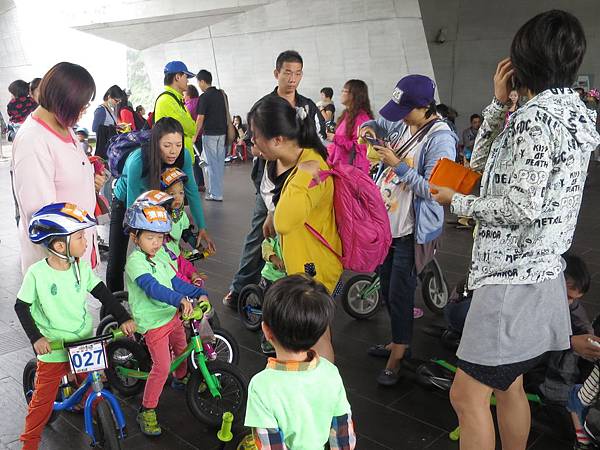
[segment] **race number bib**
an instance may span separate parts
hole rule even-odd
[[[105,348],[102,342],[93,343],[75,346],[68,348],[69,356],[69,360],[72,372],[76,374],[102,370],[107,368]]]

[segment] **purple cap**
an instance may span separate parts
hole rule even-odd
[[[188,78],[192,78],[196,76],[195,74],[189,71],[187,67],[183,62],[179,61],[171,61],[165,65],[164,74],[174,73],[178,73],[183,72]]]
[[[428,77],[421,75],[410,75],[403,78],[398,82],[392,95],[392,99],[380,110],[380,114],[387,120],[394,122],[402,120],[415,108],[419,108],[426,107],[435,100],[434,96],[435,88],[435,82]]]

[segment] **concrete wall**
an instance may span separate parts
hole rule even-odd
[[[125,46],[62,26],[59,17],[55,17],[50,7],[46,10],[41,10],[42,4],[32,5],[22,0],[16,6],[9,0],[0,0],[0,110],[7,121],[6,106],[11,97],[6,87],[17,78],[29,81],[36,77],[42,77],[50,67],[61,61],[67,61],[82,65],[92,74],[96,83],[98,94],[96,99],[81,122],[85,126],[91,126],[93,111],[107,88],[114,84],[126,85],[127,78],[126,71]]]
[[[206,69],[212,72],[215,84],[227,90],[231,103],[231,113],[244,116],[255,101],[275,87],[273,73],[276,56],[283,50],[294,49],[300,52],[304,59],[304,76],[299,91],[317,101],[321,87],[328,86],[335,88],[334,100],[338,100],[344,82],[352,78],[362,79],[369,85],[372,108],[376,111],[388,100],[398,79],[411,72],[434,76],[417,0],[280,0],[143,51],[144,58],[154,92],[158,94],[162,88],[162,69],[167,60],[182,59],[192,71]]]
[[[467,126],[469,116],[482,110],[489,102],[493,95],[493,85],[492,78],[499,60],[509,55],[510,44],[514,35],[520,26],[538,13],[552,9],[561,9],[571,12],[583,23],[589,48],[579,73],[594,75],[595,85],[600,86],[600,61],[598,50],[600,46],[600,3],[596,0],[552,0],[538,1],[504,0],[500,2],[494,2],[471,0],[419,0],[431,58],[440,92],[441,101],[454,106],[460,114],[457,124],[461,130]],[[438,33],[443,27],[446,31],[446,41],[442,44],[434,42]]]

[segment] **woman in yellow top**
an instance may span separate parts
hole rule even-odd
[[[334,186],[331,177],[322,182],[318,182],[318,171],[328,170],[326,149],[317,134],[313,119],[309,117],[306,109],[292,107],[289,102],[278,96],[268,96],[254,105],[248,116],[248,122],[251,126],[255,148],[264,159],[275,163],[275,172],[272,180],[275,184],[274,197],[275,208],[274,225],[280,240],[285,267],[287,274],[304,273],[306,263],[314,263],[316,271],[316,279],[324,284],[330,293],[334,290],[343,270],[340,260],[310,232],[307,226],[312,227],[322,235],[338,254],[342,253],[341,242],[337,231],[333,203]],[[333,351],[329,329],[315,346],[315,350],[322,356],[333,362]]]

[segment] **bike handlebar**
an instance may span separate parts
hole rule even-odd
[[[232,425],[234,417],[231,412],[224,412],[222,418],[222,422],[221,427],[217,434],[217,436],[220,441],[225,443],[230,441],[233,439],[233,435],[231,432]]]
[[[68,345],[80,344],[89,343],[108,340],[114,340],[119,339],[125,337],[125,333],[117,328],[109,333],[99,336],[87,339],[76,341],[70,342],[66,342],[63,340],[51,341],[50,346],[51,350],[62,350]]]
[[[182,320],[202,320],[203,316],[209,313],[212,309],[212,305],[207,301],[200,301],[194,308],[193,313],[189,316],[182,316]]]

